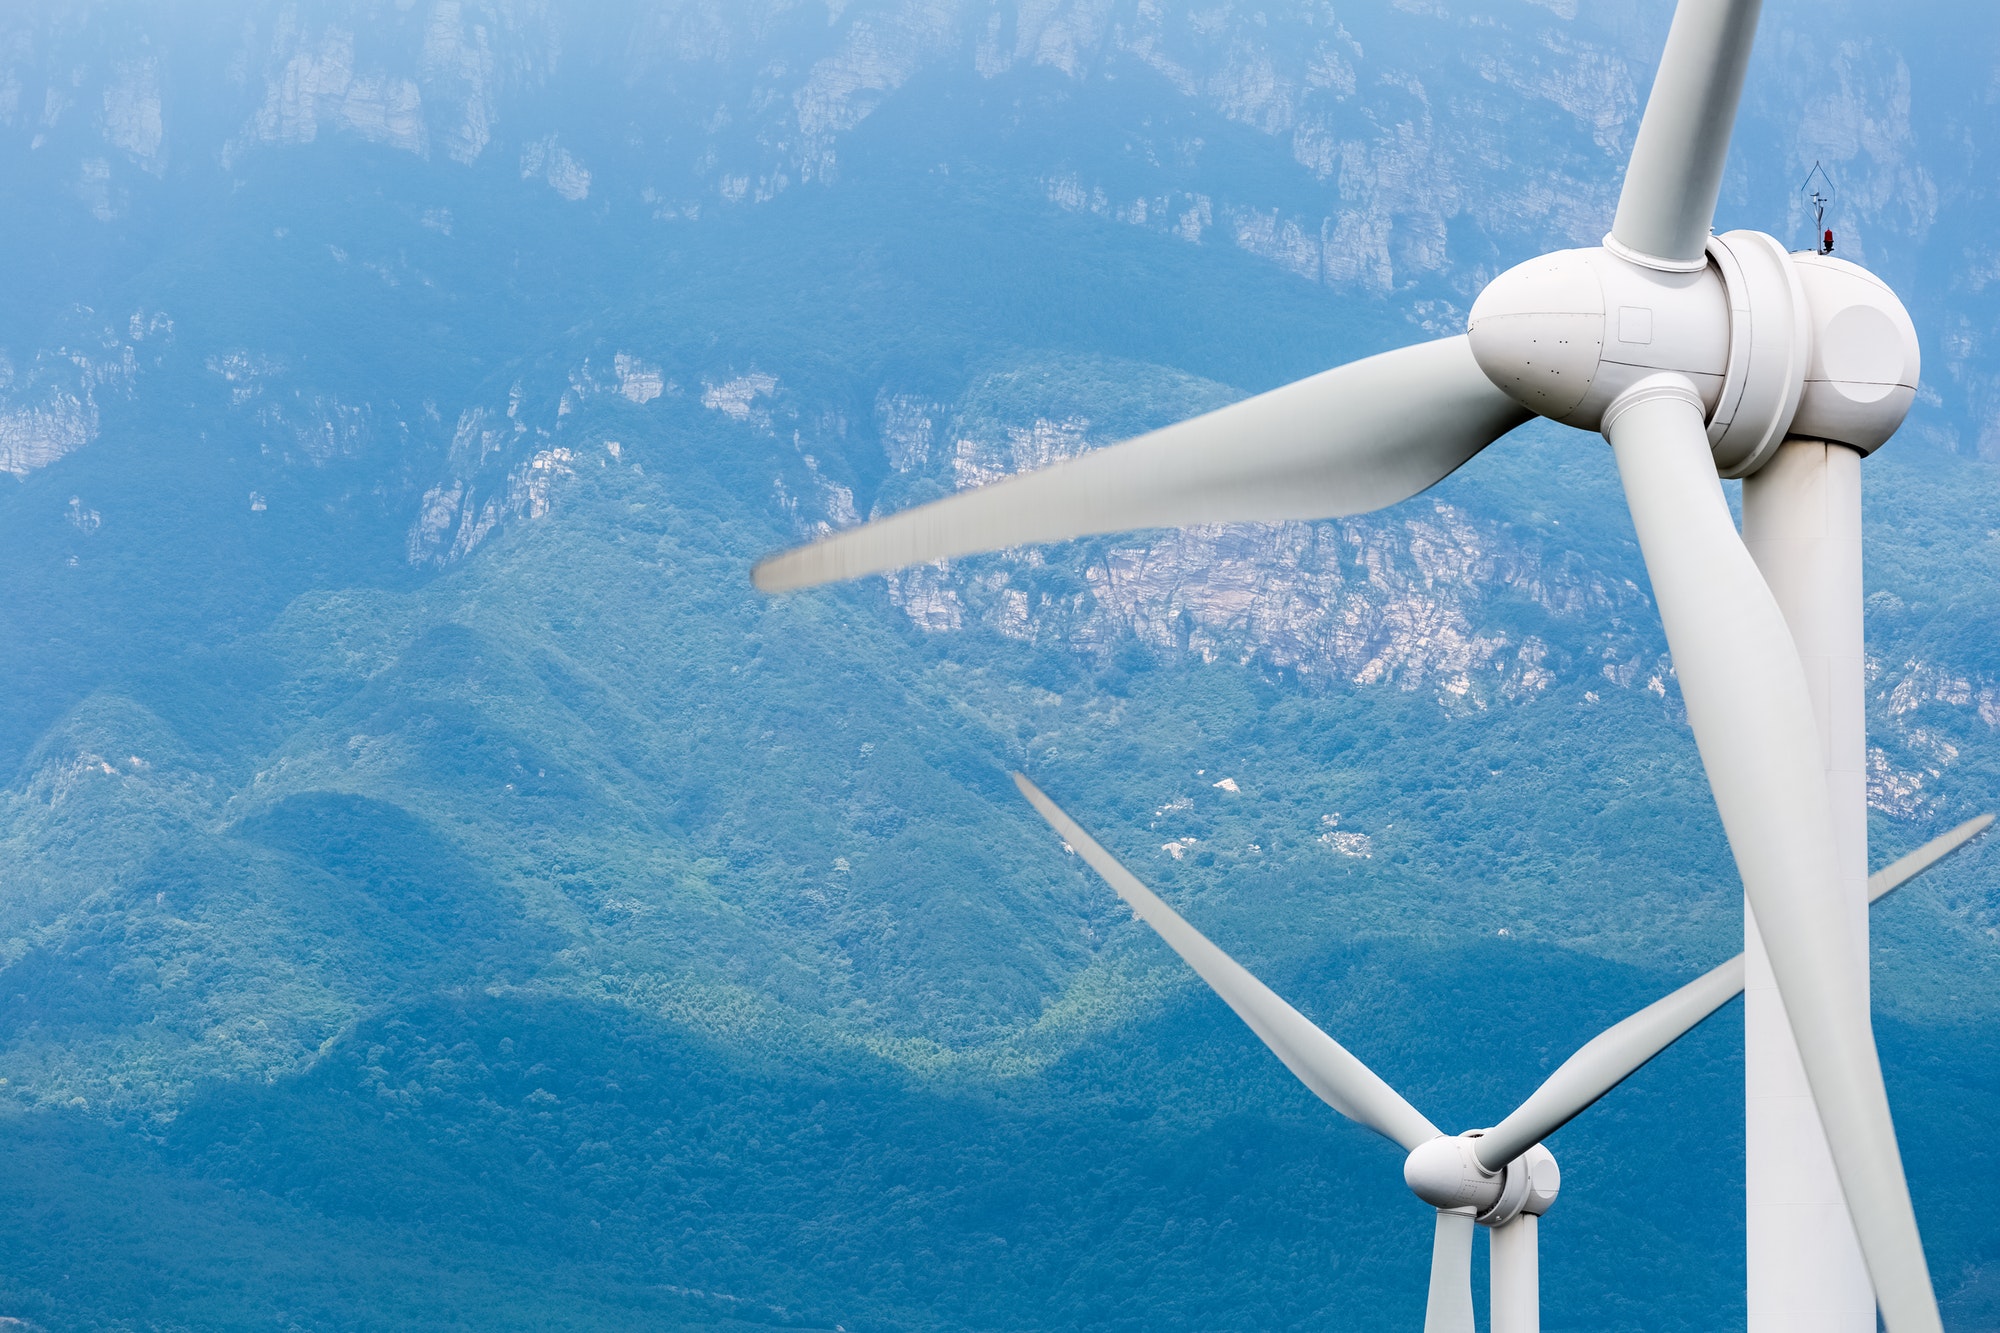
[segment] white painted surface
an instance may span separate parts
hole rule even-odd
[[[1731,132],[1761,7],[1760,0],[1679,0],[1635,142],[1607,246],[1664,269],[1700,269],[1722,177]]]
[[[1710,238],[1707,251],[1729,294],[1729,366],[1723,391],[1708,424],[1708,434],[1720,474],[1734,478],[1756,472],[1779,447],[1797,411],[1811,349],[1811,313],[1799,271],[1775,237],[1741,229]]]
[[[1704,414],[1716,408],[1730,363],[1731,296],[1717,267],[1690,272],[1664,272],[1632,262],[1602,247],[1554,252],[1520,264],[1496,277],[1479,295],[1468,314],[1468,337],[1475,360],[1495,385],[1531,411],[1582,429],[1598,430],[1607,409],[1635,385],[1654,374],[1670,371],[1685,378],[1701,395]]]
[[[1829,889],[1829,907],[1845,918],[1857,949],[1850,961],[1855,1004],[1867,1008],[1867,873],[1860,482],[1860,453],[1845,446],[1795,439],[1784,442],[1770,463],[1743,483],[1744,539],[1786,618],[1805,669],[1822,747],[1837,851],[1838,879]],[[1745,984],[1748,1319],[1750,1333],[1872,1333],[1876,1323],[1873,1292],[1762,939],[1747,908]]]
[[[1476,1226],[1472,1208],[1439,1210],[1437,1214],[1424,1328],[1424,1333],[1474,1333],[1475,1321],[1471,1290],[1471,1258]]]
[[[1490,1297],[1489,1322],[1491,1333],[1539,1333],[1538,1215],[1525,1212],[1512,1221],[1490,1230]]]
[[[1914,400],[1920,374],[1920,349],[1913,323],[1901,301],[1879,278],[1858,266],[1831,256],[1801,253],[1789,256],[1810,310],[1813,330],[1802,395],[1789,431],[1795,436],[1842,442],[1868,453],[1887,441],[1902,422]]]

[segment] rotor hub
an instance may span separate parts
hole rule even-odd
[[[1429,1205],[1442,1210],[1471,1209],[1480,1224],[1496,1228],[1523,1214],[1542,1215],[1553,1205],[1560,1188],[1560,1172],[1553,1156],[1544,1145],[1536,1144],[1497,1171],[1486,1168],[1477,1158],[1475,1144],[1485,1131],[1477,1130],[1454,1136],[1441,1136],[1419,1145],[1407,1157],[1404,1170],[1406,1185]]]
[[[1833,441],[1870,453],[1894,433],[1914,400],[1920,361],[1914,326],[1901,302],[1881,281],[1857,265],[1824,254],[1786,253],[1774,237],[1740,230],[1709,239],[1706,264],[1694,271],[1664,271],[1599,247],[1553,252],[1507,270],[1486,287],[1469,312],[1468,337],[1474,357],[1493,384],[1528,409],[1553,420],[1593,431],[1604,429],[1607,412],[1636,385],[1664,374],[1684,380],[1701,403],[1718,471],[1733,478],[1762,468],[1788,435]]]

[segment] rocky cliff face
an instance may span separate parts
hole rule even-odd
[[[169,169],[240,172],[259,158],[328,140],[375,145],[460,172],[494,160],[574,205],[604,201],[669,222],[765,202],[801,185],[837,180],[854,136],[886,109],[934,95],[926,77],[965,78],[999,110],[1032,87],[1063,100],[1139,95],[1155,113],[1111,143],[1096,128],[1026,166],[1058,205],[1244,250],[1343,290],[1462,302],[1496,266],[1559,244],[1593,244],[1605,228],[1670,8],[1404,4],[1382,12],[1315,5],[1197,10],[1140,0],[1061,0],[997,8],[968,0],[889,0],[868,4],[618,4],[571,16],[522,0],[429,0],[388,10],[359,3],[245,9],[238,21],[148,33],[82,4],[0,17],[0,138],[51,163],[101,222],[128,215]],[[1793,186],[1817,162],[1838,182],[1830,221],[1847,251],[1906,281],[1928,281],[1911,251],[1932,251],[1957,275],[1942,287],[1960,342],[1992,336],[1976,299],[1994,260],[1980,229],[1939,220],[1944,188],[1927,156],[1978,119],[1979,82],[1954,78],[1956,55],[1908,45],[1887,18],[1857,5],[1771,5],[1737,147],[1748,172],[1732,177],[1724,205],[1735,221],[1800,236],[1811,220]],[[553,94],[612,83],[630,92],[622,115],[562,123]],[[1967,57],[1990,52],[2000,33],[1960,24]],[[1251,146],[1288,170],[1246,173],[1237,159]]]
[[[1386,686],[1427,693],[1446,709],[1499,707],[1565,684],[1588,704],[1606,689],[1648,691],[1678,714],[1678,698],[1636,554],[1608,566],[1433,493],[1381,514],[1330,522],[1195,528],[946,562],[886,575],[891,600],[924,633],[987,631],[1018,641],[1061,646],[1109,662],[1124,646],[1263,667],[1314,685]],[[2000,677],[1909,656],[1893,666],[1871,659],[1871,723],[1881,743],[1870,749],[1870,803],[1879,812],[1904,820],[1930,819],[1955,807],[1946,775],[1967,742],[2000,731]],[[1066,458],[1097,443],[1088,418],[1076,415],[977,429],[936,446],[933,416],[901,399],[884,430],[895,465],[962,489]]]
[[[624,3],[583,18],[515,0],[419,0],[419,4],[248,7],[227,21],[136,28],[88,5],[0,16],[0,153],[107,246],[170,200],[234,191],[318,153],[348,151],[408,167],[459,205],[411,204],[411,234],[443,247],[418,262],[406,237],[371,238],[372,255],[327,244],[320,282],[409,291],[447,288],[452,255],[468,254],[466,199],[534,200],[593,237],[629,224],[643,254],[692,224],[740,219],[784,196],[836,188],[868,135],[899,135],[948,107],[964,127],[937,170],[994,173],[1093,227],[1152,230],[1195,253],[1243,254],[1367,309],[1391,311],[1412,337],[1456,331],[1469,296],[1499,267],[1537,249],[1594,242],[1608,218],[1669,9],[1496,4],[1184,9],[1138,0],[1065,0],[998,8],[956,0],[821,5]],[[985,631],[1110,659],[1125,647],[1247,663],[1302,679],[1425,692],[1447,707],[1488,708],[1558,687],[1673,692],[1638,568],[1446,495],[1345,523],[1197,531],[974,560],[894,576],[893,601],[926,632]],[[509,525],[547,513],[578,466],[622,465],[617,442],[565,431],[585,402],[622,401],[654,423],[685,407],[780,455],[768,502],[804,532],[913,495],[873,497],[854,460],[878,445],[892,479],[959,489],[1131,433],[1132,422],[1036,389],[997,410],[881,386],[871,436],[853,396],[797,386],[790,365],[617,340],[479,390],[386,397],[377,386],[338,382],[286,349],[208,334],[185,347],[245,438],[288,467],[383,459],[377,490],[400,515],[408,561],[427,570],[459,562]],[[1728,219],[1792,235],[1806,218],[1790,184],[1818,162],[1835,182],[1834,226],[1847,253],[1879,267],[1923,312],[1934,367],[1910,435],[1985,450],[1997,427],[1988,290],[2000,264],[1976,219],[1983,188],[1982,80],[1958,77],[2000,41],[1992,24],[1959,23],[1960,50],[1938,51],[1856,5],[1770,5],[1723,204]],[[0,322],[0,470],[25,477],[93,441],[107,401],[140,397],[176,322],[148,306],[114,318],[83,308]],[[1878,805],[1912,813],[1956,752],[1930,714],[1990,730],[1988,667],[1962,655],[1899,652],[1880,671]],[[1235,391],[1174,385],[1157,365],[1162,401],[1211,406]],[[69,519],[82,531],[107,520],[83,494]],[[481,253],[483,281],[516,254]],[[627,90],[613,116],[592,90]]]
[[[1208,527],[1113,538],[950,561],[885,575],[890,601],[924,634],[988,634],[1080,654],[1110,668],[1129,652],[1233,662],[1291,678],[1308,689],[1363,687],[1419,693],[1451,712],[1509,706],[1558,689],[1588,706],[1609,690],[1648,693],[1676,718],[1681,708],[1638,558],[1614,506],[1566,544],[1561,524],[1523,523],[1470,490],[1447,487],[1381,514],[1317,523]],[[759,369],[706,372],[690,392],[640,353],[617,351],[600,367],[588,359],[540,393],[515,386],[505,404],[464,409],[453,436],[448,477],[431,487],[407,538],[412,563],[443,566],[462,560],[508,522],[547,513],[578,466],[625,466],[620,443],[568,432],[581,407],[612,399],[653,415],[685,403],[751,448],[771,449],[782,461],[769,494],[800,539],[861,521],[853,488],[833,478],[820,456],[867,447],[838,411]],[[875,396],[874,437],[892,474],[872,509],[878,515],[925,495],[972,488],[1059,461],[1131,433],[1130,402],[1107,405],[1108,429],[1089,413],[1098,380],[1033,362],[985,377],[953,405],[885,388]],[[2000,730],[2000,674],[1955,655],[1872,661],[1870,803],[1882,813],[1908,822],[1941,818],[1959,806],[1950,772],[1965,746]],[[1189,414],[1231,398],[1230,390],[1162,369],[1123,367],[1159,415]],[[1026,400],[1060,405],[1054,417],[1021,412]],[[1883,593],[1877,611],[1902,603]]]
[[[172,339],[173,321],[164,312],[137,310],[123,321],[106,321],[87,308],[67,311],[51,344],[33,351],[18,365],[0,350],[0,470],[21,477],[91,443],[100,432],[100,402],[107,396],[130,397],[142,364],[156,363],[161,347]]]
[[[1636,684],[1663,693],[1665,663],[1639,647],[1639,634],[1607,628],[1647,602],[1635,585],[1583,569],[1573,555],[1550,559],[1494,522],[1476,520],[1451,504],[1431,500],[1415,514],[1340,522],[1196,528],[1141,542],[1116,541],[1095,558],[1052,560],[1030,553],[907,571],[891,580],[892,598],[924,630],[943,631],[979,624],[1011,639],[1059,643],[1105,657],[1129,639],[1155,650],[1267,666],[1315,680],[1433,691],[1441,702],[1478,706],[1540,692],[1556,681],[1551,658],[1567,658],[1540,635],[1510,628],[1493,604],[1521,602],[1541,608],[1576,635],[1601,644],[1602,676],[1621,687]],[[1082,586],[1067,594],[1044,586],[1054,563],[1080,578]]]

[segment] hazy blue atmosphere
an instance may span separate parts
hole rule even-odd
[[[1354,521],[1146,534],[955,562],[773,601],[750,591],[751,561],[814,534],[1121,438],[1368,353],[1460,330],[1473,294],[1508,265],[1603,235],[1672,8],[1666,0],[1417,0],[1185,5],[1156,0],[75,4],[49,0],[0,14],[0,1329],[1410,1330],[1421,1326],[1432,1214],[1402,1187],[1401,1153],[1318,1103],[1047,831],[1005,777],[1023,768],[1198,926],[1450,1127],[1492,1124],[1590,1035],[1741,947],[1740,891],[1689,733],[1610,454],[1599,437],[1535,424],[1414,501]],[[2000,12],[1968,3],[1768,0],[1717,223],[1810,242],[1802,180],[1823,162],[1840,249],[1898,288],[1923,337],[1924,389],[1903,433],[1866,464],[1872,863],[2000,802]],[[1564,1193],[1541,1230],[1547,1328],[1687,1330],[1743,1323],[1742,1013],[1735,1003],[1557,1137]],[[1948,1328],[2000,1329],[1993,1114],[2000,1088],[2000,852],[1989,838],[1874,910],[1874,1008],[1903,1148]]]

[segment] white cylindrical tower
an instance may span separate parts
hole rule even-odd
[[[1845,445],[1792,438],[1743,485],[1743,538],[1784,613],[1804,665],[1817,716],[1838,845],[1839,883],[1829,888],[1856,946],[1851,965],[1855,1003],[1868,1006],[1867,828],[1863,659],[1860,452]],[[1746,1149],[1748,1316],[1749,1333],[1875,1333],[1874,1295],[1762,940],[1745,905]]]
[[[1539,1333],[1538,1215],[1524,1213],[1512,1221],[1490,1231],[1490,1272],[1489,1333]]]

